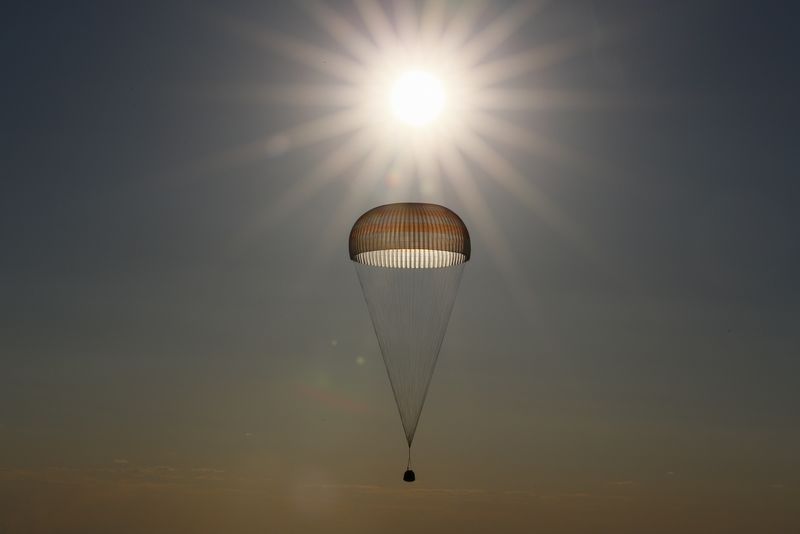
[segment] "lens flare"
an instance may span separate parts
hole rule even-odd
[[[441,114],[445,104],[445,93],[444,88],[440,80],[429,72],[418,70],[412,70],[401,75],[392,86],[391,97],[391,106],[393,114],[398,120],[413,126],[421,126],[431,123]]]

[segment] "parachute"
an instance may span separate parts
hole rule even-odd
[[[411,447],[458,289],[464,264],[470,259],[470,238],[466,226],[454,212],[440,205],[420,203],[399,203],[380,206],[367,211],[355,223],[350,233],[349,244],[350,258],[354,263],[376,334],[392,388],[409,448],[408,462],[404,478],[408,483],[416,479],[410,467]]]

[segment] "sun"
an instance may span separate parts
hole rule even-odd
[[[401,74],[392,86],[390,97],[390,104],[393,115],[402,122],[417,127],[428,125],[440,116],[445,106],[446,94],[441,80],[429,72],[422,70],[410,70]]]
[[[597,32],[579,33],[521,48],[515,34],[535,34],[538,28],[546,29],[546,3],[523,0],[513,2],[417,0],[330,2],[298,2],[318,29],[304,39],[242,19],[227,19],[226,25],[244,39],[308,68],[316,82],[302,82],[291,79],[254,88],[257,95],[271,105],[303,108],[302,119],[220,156],[223,166],[262,157],[275,158],[316,145],[318,152],[287,189],[271,200],[270,222],[287,217],[312,197],[335,185],[345,189],[322,242],[338,243],[335,232],[351,223],[353,213],[362,211],[369,198],[379,196],[387,202],[415,199],[437,201],[447,194],[468,217],[517,295],[527,294],[525,276],[515,265],[512,246],[498,226],[484,191],[488,185],[508,195],[565,238],[585,250],[591,248],[581,229],[542,191],[536,180],[542,171],[531,166],[531,162],[569,166],[583,173],[593,172],[601,163],[540,131],[547,123],[534,120],[540,112],[605,104],[603,96],[553,85],[545,70],[580,55],[597,51]],[[525,154],[520,167],[511,154]],[[244,94],[254,94],[252,85],[240,88]],[[319,254],[331,253],[324,246]]]

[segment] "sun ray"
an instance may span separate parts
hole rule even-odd
[[[381,59],[378,49],[365,38],[349,21],[327,5],[318,1],[300,3],[320,27],[326,31],[334,40],[346,49],[355,57],[365,64],[373,64],[380,63]]]
[[[333,181],[345,175],[349,169],[353,168],[373,150],[375,133],[372,129],[364,129],[350,134],[342,145],[334,148],[309,171],[281,194],[270,201],[266,209],[260,211],[258,216],[249,224],[251,230],[238,236],[232,246],[244,246],[264,229],[277,224],[286,219],[312,197]],[[243,162],[242,153],[247,152],[251,161],[264,156],[264,141],[225,152],[227,157],[216,156],[213,160],[214,165],[209,168],[209,161],[198,163],[196,172],[209,172],[229,167],[233,164]],[[197,173],[185,171],[180,174],[197,178]]]
[[[489,4],[489,0],[476,0],[471,2],[461,2],[455,14],[450,20],[445,27],[440,46],[444,52],[449,52],[460,46],[468,39],[475,27],[480,17],[485,11]]]
[[[416,173],[417,159],[413,151],[405,151],[398,154],[396,166],[396,172],[398,173],[399,183],[395,188],[396,189],[395,198],[419,198],[420,190],[420,186],[418,176]]]
[[[332,52],[329,49],[312,45],[300,40],[277,34],[266,36],[267,43],[276,49],[297,60],[323,73],[329,74],[344,81],[355,83],[361,82],[368,77],[368,73],[362,65],[340,54]]]
[[[541,110],[552,110],[621,109],[653,105],[657,103],[657,99],[639,98],[633,101],[629,98],[624,98],[619,95],[603,94],[587,91],[509,89],[491,88],[484,88],[470,95],[470,105],[479,110],[491,111],[514,110],[534,111]]]
[[[557,232],[582,248],[586,241],[577,226],[573,223],[540,191],[534,186],[532,181],[519,171],[504,157],[468,128],[458,132],[455,143],[467,157],[533,213]]]
[[[241,38],[276,51],[309,67],[321,73],[329,75],[346,82],[355,83],[361,82],[369,76],[365,67],[361,64],[329,49],[316,46],[295,38],[272,31],[266,31],[247,21],[228,18],[225,25]]]
[[[419,21],[415,3],[407,0],[393,0],[392,5],[396,21],[397,34],[402,45],[413,48],[412,44],[416,42],[419,26]]]
[[[363,101],[363,90],[358,90],[354,85],[336,84],[307,84],[300,83],[278,84],[256,83],[239,83],[235,84],[214,84],[188,88],[180,93],[183,96],[233,100],[266,104],[271,103],[276,103],[307,107],[351,107]]]
[[[261,138],[249,143],[234,147],[206,157],[180,172],[179,175],[198,174],[209,174],[262,159],[282,154],[287,151],[311,145],[355,131],[364,129],[366,123],[364,119],[364,111],[360,109],[345,108],[345,109],[292,127],[280,132]]]
[[[351,189],[351,194],[347,195],[348,199],[356,203],[359,202],[374,189],[370,187],[363,187],[364,183],[371,181],[373,186],[375,181],[383,179],[396,156],[396,150],[392,143],[387,140],[384,140],[376,145],[368,157],[365,159],[361,169],[355,177]]]
[[[458,132],[456,145],[466,147],[463,152],[469,155],[469,159],[479,166],[507,191],[558,234],[583,254],[584,258],[600,269],[610,272],[608,258],[595,244],[582,227],[570,218],[536,186],[532,177],[526,176],[474,132],[467,128]],[[587,156],[581,155],[586,166],[584,170],[588,172],[595,172],[602,163],[596,162],[589,164]]]
[[[596,171],[603,166],[602,163],[564,145],[552,141],[545,136],[537,133],[532,130],[518,126],[506,119],[487,113],[476,110],[466,115],[467,122],[473,132],[500,142],[508,146],[531,151],[549,160],[584,171]]]
[[[365,91],[356,89],[353,85],[317,84],[265,84],[257,85],[244,89],[241,94],[270,102],[305,107],[353,107],[363,100]]]
[[[502,275],[509,289],[509,293],[521,311],[530,319],[535,318],[536,308],[531,305],[533,293],[524,276],[519,270],[513,249],[508,240],[495,221],[490,208],[476,185],[476,181],[463,156],[452,144],[441,151],[441,163],[446,172],[458,180],[453,188],[460,201],[464,205],[469,221],[474,222],[471,226],[481,238],[483,246],[487,247],[486,255]]]
[[[391,23],[383,9],[377,1],[373,0],[355,0],[356,7],[362,19],[374,41],[383,51],[392,51],[397,47],[398,43],[397,36]]]
[[[285,140],[288,149],[292,150],[314,144],[360,128],[369,123],[365,110],[358,108],[349,108],[330,113],[322,117],[305,122],[278,133],[274,136]]]
[[[470,78],[474,85],[482,88],[510,80],[560,64],[581,54],[594,53],[599,45],[606,44],[619,39],[631,31],[631,28],[605,28],[603,34],[591,33],[566,38],[547,44],[540,44],[528,50],[512,55],[507,55],[501,58],[482,64],[474,63],[468,66],[470,70]]]
[[[520,2],[508,8],[500,14],[480,33],[466,42],[459,55],[460,61],[468,68],[475,66],[490,53],[501,45],[525,24],[527,20],[543,7],[547,3],[543,1],[536,2],[531,1],[527,2]]]
[[[591,47],[591,40],[584,38],[570,39],[548,45],[541,45],[524,52],[477,66],[470,70],[470,81],[473,86],[482,87],[490,86],[529,74],[560,63]]]
[[[418,185],[420,194],[420,198],[429,198],[438,196],[440,189],[440,165],[438,160],[434,155],[437,151],[435,138],[432,142],[434,146],[423,147],[415,146],[415,171],[418,178]]]
[[[317,252],[317,261],[312,262],[323,266],[327,259],[331,258],[335,249],[340,248],[340,241],[336,236],[341,232],[341,228],[348,226],[351,222],[353,213],[363,209],[364,200],[375,188],[370,186],[369,182],[385,175],[396,155],[394,150],[390,143],[379,143],[361,160],[355,173],[348,178],[347,192],[337,207],[331,219],[331,223],[324,229],[322,243]]]
[[[343,145],[330,150],[327,156],[318,162],[311,171],[299,180],[281,196],[273,200],[271,208],[267,212],[271,214],[270,222],[275,222],[296,209],[320,189],[336,178],[343,176],[346,171],[365,159],[374,148],[375,133],[373,129],[364,129],[353,134]]]
[[[335,251],[342,244],[338,237],[344,228],[350,227],[353,212],[363,211],[365,198],[374,190],[374,182],[387,174],[395,163],[399,155],[390,142],[381,142],[377,146],[371,145],[365,157],[356,164],[358,168],[348,180],[347,192],[336,208],[334,213],[330,218],[330,222],[323,230],[314,253],[314,261],[307,262],[306,272],[304,276],[308,279],[317,279],[322,278],[332,258],[336,257]]]
[[[446,5],[444,0],[431,0],[423,4],[420,25],[420,40],[422,48],[428,50],[433,49],[436,43],[440,40],[446,16]]]

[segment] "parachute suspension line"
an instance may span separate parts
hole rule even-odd
[[[414,482],[416,478],[413,469],[412,471],[410,466],[411,460],[411,445],[409,442],[408,460],[407,467],[402,479],[406,482]]]
[[[408,444],[412,443],[444,337],[447,323],[454,303],[464,264],[441,268],[419,269],[385,268],[355,263],[356,270],[372,320],[376,335]]]

